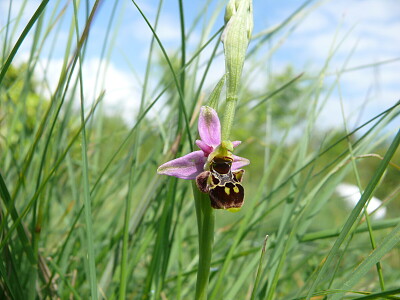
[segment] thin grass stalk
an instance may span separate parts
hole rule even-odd
[[[71,292],[73,294],[74,298],[79,300],[82,299],[79,292],[71,285],[70,280],[70,279],[65,276],[62,271],[57,265],[56,263],[51,260],[49,260],[49,263],[52,268],[57,272],[62,280],[66,285]]]
[[[85,119],[85,123],[80,125],[81,126],[77,132],[73,137],[63,153],[55,163],[53,167],[47,176],[42,182],[39,188],[31,198],[28,203],[25,207],[19,216],[14,206],[12,206],[12,210],[9,206],[11,201],[11,198],[6,186],[3,178],[0,172],[0,189],[1,195],[4,201],[7,208],[7,212],[11,215],[14,220],[12,225],[7,232],[3,237],[0,243],[0,249],[2,249],[6,244],[11,237],[13,232],[17,227],[18,235],[21,240],[23,247],[27,254],[28,259],[33,259],[32,249],[28,246],[29,244],[26,234],[22,225],[22,219],[26,217],[32,206],[35,202],[52,177],[58,169],[69,151],[80,135],[83,127],[88,121],[94,112],[96,107],[93,108]],[[103,96],[101,96],[97,102],[98,103]]]
[[[20,237],[23,242],[23,248],[26,249],[30,248],[30,252],[34,255],[28,255],[30,262],[29,270],[28,274],[29,280],[28,294],[27,295],[28,299],[34,299],[36,294],[36,288],[38,269],[37,261],[38,263],[38,232],[36,229],[36,208],[33,212],[31,231],[32,240],[30,245],[23,228],[18,231]],[[42,26],[42,22],[41,22],[45,7],[47,3],[41,3],[44,4],[40,6],[25,27],[16,44],[12,50],[1,70],[0,77],[0,84],[4,77],[20,46],[34,24],[37,23],[37,25],[30,54],[30,62],[32,61],[33,53],[38,41]],[[22,91],[18,98],[21,100],[21,105],[17,107],[17,111],[21,109],[25,110],[26,101],[34,66],[29,63],[25,76]],[[13,200],[9,202],[11,211],[15,210]],[[7,43],[4,43],[3,56],[6,56],[6,47]],[[2,222],[7,220],[7,215],[5,219],[1,218],[3,229],[6,224]],[[9,26],[6,26],[6,37],[8,34]],[[9,11],[11,8],[11,4],[10,2]],[[8,18],[10,18],[10,11],[9,12]],[[7,204],[7,210],[10,211]],[[13,212],[12,215],[16,215]]]
[[[185,26],[184,13],[183,8],[183,4],[182,0],[179,0],[179,13],[180,19],[181,39],[181,69],[184,69],[185,63],[186,65],[186,45]],[[186,72],[182,72],[180,75],[180,85],[182,92],[183,95],[185,95],[185,82]]]
[[[206,300],[207,298],[209,279],[210,269],[212,254],[214,235],[215,214],[213,208],[211,207],[208,195],[199,191],[195,183],[192,183],[196,210],[198,224],[199,244],[199,260],[197,272],[196,290],[195,297],[196,300]]]
[[[347,138],[347,142],[351,159],[352,166],[355,174],[357,184],[360,190],[360,195],[362,191],[360,175],[359,174],[355,160],[354,151],[349,138]],[[376,245],[375,238],[373,232],[369,215],[367,209],[370,199],[369,199],[366,204],[364,208],[364,214],[367,226],[371,244],[372,250],[376,250]],[[384,291],[385,289],[383,274],[381,263],[378,261],[376,265],[376,268],[378,275],[381,291]],[[338,87],[339,91],[341,112],[342,112],[344,126],[346,130],[346,133],[348,133],[348,128],[345,116],[342,97],[341,93],[340,84]]]
[[[384,292],[375,293],[365,296],[357,298],[357,300],[361,300],[382,299],[397,299],[399,298],[395,296],[398,296],[400,292],[400,288],[396,288],[398,289],[388,290]],[[392,296],[394,297],[389,297]]]
[[[301,167],[295,171],[283,182],[278,186],[271,191],[263,200],[266,200],[283,188],[286,184],[290,183],[293,178],[298,174],[308,167],[316,160],[326,154],[341,142],[345,140],[349,137],[353,135],[361,129],[365,127],[369,124],[376,120],[378,121],[371,127],[373,128],[368,129],[367,133],[363,134],[361,138],[358,139],[357,143],[364,139],[367,135],[375,129],[377,125],[381,122],[396,108],[400,105],[400,100],[397,103],[372,118],[363,124],[359,126],[352,131],[348,134],[342,137],[317,154],[308,161]],[[313,175],[313,177],[317,177],[321,175],[329,166],[333,165],[344,155],[348,152],[347,150],[339,155],[338,155],[337,159],[332,162],[319,172]]]
[[[41,232],[44,212],[45,200],[45,195],[40,195],[40,196],[33,206],[32,213],[32,223],[31,230],[32,242],[32,246],[35,257],[35,264],[33,267],[33,271],[31,275],[30,281],[29,294],[29,299],[35,299],[36,295],[36,288],[38,271],[39,245],[39,241],[41,237]],[[46,159],[48,150],[54,127],[59,110],[58,110],[53,123],[49,132],[41,158],[40,165],[36,182],[36,192],[38,188],[39,188],[43,170],[46,168]],[[34,36],[34,41],[31,50],[29,61],[30,62],[34,61],[34,53],[37,46],[43,23],[44,12],[38,19]],[[33,70],[28,70],[27,78],[25,79],[23,92],[27,93],[23,96],[27,98],[30,79],[33,74],[34,65],[29,67]]]
[[[31,165],[35,150],[38,146],[40,138],[44,132],[46,123],[50,115],[52,107],[61,92],[66,78],[68,74],[68,70],[70,70],[69,76],[65,88],[63,96],[60,98],[64,101],[72,75],[74,69],[78,58],[78,54],[81,50],[88,33],[89,27],[94,16],[91,16],[86,25],[73,56],[67,65],[68,53],[66,50],[64,64],[62,69],[67,71],[62,71],[57,87],[51,102],[44,116],[41,121],[33,142],[24,160],[23,166],[20,172],[21,175],[15,187],[11,197],[12,201],[6,206],[10,205],[11,211],[15,209],[13,204],[17,196],[24,181],[24,174],[27,174],[28,170]],[[16,216],[13,212],[11,215],[13,218],[15,223],[19,224],[20,223],[14,219],[20,220],[21,217],[13,217]],[[25,235],[24,229],[18,228],[19,235],[21,236]],[[32,199],[35,199],[38,194],[36,192]],[[73,23],[71,23],[71,34],[73,29]],[[73,145],[69,144],[68,149]],[[31,204],[28,204],[27,209],[29,208]],[[8,208],[7,212],[8,214],[10,210]],[[60,109],[62,102],[58,108]],[[61,159],[57,162],[61,163]],[[56,171],[54,167],[52,171]],[[29,259],[32,256],[28,255]],[[90,112],[93,113],[94,109]],[[7,216],[3,219],[6,220]],[[48,179],[51,177],[49,175]],[[4,70],[4,66],[2,70]]]
[[[130,216],[133,191],[135,184],[136,177],[135,174],[135,160],[133,156],[130,168],[129,177],[129,183],[128,192],[125,198],[125,209],[124,220],[123,233],[122,246],[121,269],[120,275],[119,296],[119,300],[125,299],[128,274],[127,273],[128,250],[129,234],[129,224]]]
[[[161,41],[147,18],[136,2],[136,1],[132,0],[133,3],[138,10],[141,15],[148,26],[160,47],[166,61],[170,69],[172,75],[179,95],[180,107],[184,117],[185,130],[188,137],[190,150],[193,151],[193,145],[194,145],[191,134],[190,129],[189,120],[186,109],[184,103],[184,95],[182,91],[183,86],[182,88],[180,85],[177,77],[178,75],[174,70],[170,59]]]
[[[5,290],[1,292],[0,296],[5,294],[7,289],[9,294],[15,298],[13,299],[22,299],[23,291],[22,287],[20,283],[19,275],[16,269],[17,264],[14,258],[14,256],[11,250],[12,248],[10,244],[12,244],[11,240],[10,243],[5,244],[1,249],[4,259],[5,266],[2,261],[0,264],[0,273],[4,281],[3,284]],[[10,198],[9,193],[2,176],[0,172],[0,195],[3,199]],[[6,222],[4,225],[3,234],[9,230]],[[0,221],[5,220],[2,212],[0,209]],[[7,270],[11,270],[11,274],[8,274]],[[19,298],[17,298],[13,295],[18,295]],[[14,281],[15,285],[12,284]]]
[[[282,235],[283,236],[277,235],[278,241],[276,247],[282,244],[283,250],[279,254],[279,258],[276,266],[272,264],[272,269],[274,269],[273,276],[269,278],[269,287],[267,293],[266,299],[273,299],[278,283],[280,273],[284,265],[292,243],[298,228],[300,227],[299,223],[305,210],[304,207],[294,219],[288,218],[286,224],[283,224]],[[315,165],[312,165],[310,169],[305,177],[305,179],[300,181],[299,187],[301,187],[298,193],[293,200],[292,203],[288,203],[285,208],[286,211],[288,208],[290,216],[296,215],[295,210],[297,208],[300,206],[300,201],[305,198],[308,183],[309,183]],[[290,233],[286,238],[285,236],[290,229]],[[281,227],[278,229],[281,230]]]
[[[21,34],[3,66],[2,67],[0,74],[0,85],[5,75],[19,48],[31,29],[44,10],[49,1],[50,0],[43,0],[31,18]]]
[[[339,227],[334,229],[324,230],[315,232],[307,233],[301,238],[300,242],[305,243],[325,239],[336,237],[340,234],[341,230]],[[382,230],[394,227],[400,222],[400,218],[394,218],[396,219],[383,220],[375,221],[371,223],[371,229],[375,231]],[[354,233],[361,233],[366,232],[369,230],[366,224],[363,224],[356,229]]]
[[[176,228],[176,222],[174,226],[172,222],[173,219],[175,208],[177,206],[177,197],[178,193],[177,184],[178,182],[174,177],[170,182],[169,194],[166,201],[164,203],[160,225],[161,230],[158,231],[160,244],[161,254],[160,258],[161,262],[158,268],[159,276],[156,277],[156,285],[155,294],[156,298],[161,298],[161,294],[164,287],[165,280],[166,274],[168,267],[169,262],[171,258],[171,251],[172,245],[174,241],[174,236]],[[179,211],[177,211],[177,219],[179,219]],[[182,203],[183,198],[181,198]],[[182,192],[185,193],[185,190]]]
[[[81,136],[82,138],[82,145],[81,149],[82,153],[82,172],[84,204],[87,240],[86,244],[87,248],[87,257],[89,268],[88,276],[91,294],[91,298],[94,300],[98,300],[98,294],[96,274],[94,243],[94,234],[93,227],[90,190],[89,175],[88,150],[87,143],[85,119],[84,106],[84,99],[83,82],[82,69],[83,59],[81,51],[78,51],[79,68],[80,96],[80,106],[82,130]],[[77,2],[73,1],[77,42],[79,45],[78,7]],[[100,1],[96,0],[93,7],[87,22],[90,24],[98,7],[99,7]]]
[[[103,43],[102,42],[102,47],[99,60],[100,62],[97,69],[96,73],[96,77],[93,89],[94,94],[98,91],[98,86],[100,83],[100,74],[103,74],[107,72],[108,66],[110,59],[112,48],[113,48],[114,40],[110,43],[111,28],[113,23],[116,16],[116,12],[119,1],[115,1],[107,24],[107,28]],[[103,136],[104,122],[104,118],[100,117],[95,125],[95,132],[97,132],[99,136]],[[96,151],[94,155],[93,161],[94,161],[93,165],[93,169],[96,174],[99,168],[100,158],[100,151]],[[103,106],[100,106],[100,115],[104,113]],[[95,118],[93,118],[91,123],[94,123]],[[104,84],[105,77],[104,76],[102,84]],[[108,47],[107,57],[106,55],[106,51]],[[102,61],[105,60],[105,63]]]
[[[22,293],[22,289],[19,285],[18,288],[15,288],[15,292],[14,294],[14,289],[11,283],[13,281],[19,284],[19,282],[14,280],[9,280],[9,275],[8,275],[5,267],[1,261],[0,266],[0,273],[3,283],[2,281],[2,286],[4,290],[0,291],[0,296],[5,297],[7,295],[11,296],[12,299],[21,299],[23,298]],[[18,298],[16,297],[16,293],[18,293]],[[3,251],[5,252],[9,250],[6,248],[7,250]],[[7,253],[10,254],[12,253]]]
[[[254,300],[256,296],[258,287],[261,279],[261,275],[263,270],[263,259],[266,252],[266,244],[269,236],[267,235],[266,234],[261,252],[259,263],[257,270],[256,277],[253,288],[251,296],[251,300]]]
[[[140,121],[138,125],[133,127],[136,129],[134,139],[134,148],[132,154],[132,162],[129,174],[129,180],[128,193],[125,199],[125,205],[126,207],[124,219],[123,236],[123,241],[121,263],[121,267],[119,291],[119,300],[125,299],[127,282],[128,276],[127,272],[128,262],[128,249],[129,227],[130,214],[133,191],[137,178],[138,178],[136,170],[139,162],[136,158],[139,152],[138,146],[140,139]],[[140,105],[138,116],[138,120],[140,120],[144,110],[144,107],[147,90],[149,76],[153,49],[154,49],[154,36],[152,36],[146,68]],[[156,31],[163,1],[160,1],[158,7],[154,28]]]
[[[400,242],[400,224],[398,224],[385,238],[379,246],[375,250],[371,252],[369,256],[358,265],[356,269],[346,276],[346,280],[342,285],[340,289],[341,292],[333,296],[331,300],[336,300],[343,299],[343,295],[344,291],[349,291],[351,287],[355,285],[369,271],[377,262],[381,260],[383,256],[387,253]],[[400,133],[398,138],[400,143]],[[382,292],[383,295],[386,292]]]
[[[374,190],[382,176],[388,165],[390,160],[394,154],[398,147],[400,143],[400,130],[399,130],[384,157],[366,188],[360,199],[355,207],[344,225],[342,230],[326,258],[324,263],[318,273],[316,278],[309,289],[306,299],[310,299],[314,291],[325,274],[329,266],[332,262],[338,251],[341,245],[350,232],[350,231],[359,215],[367,200],[371,197]]]
[[[9,33],[10,26],[5,26],[5,32],[3,45],[2,54],[2,62],[6,60],[6,54],[8,51],[8,49]],[[12,5],[12,1],[9,2],[9,3],[7,15],[7,19],[6,24],[10,24],[11,19]]]

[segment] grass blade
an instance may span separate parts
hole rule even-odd
[[[360,213],[368,199],[372,196],[373,192],[386,169],[391,159],[398,147],[400,143],[400,130],[399,130],[375,173],[374,174],[357,204],[354,208],[346,222],[342,230],[330,251],[322,267],[319,271],[317,276],[310,288],[307,295],[307,299],[309,299],[321,280],[334,258],[337,254],[341,245],[345,239],[349,234],[352,228]],[[393,238],[389,241],[393,242]]]

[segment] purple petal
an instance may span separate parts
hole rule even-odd
[[[204,171],[204,166],[206,159],[204,155],[203,151],[199,150],[200,151],[195,151],[188,154],[184,156],[170,161],[162,165],[157,169],[157,173],[165,175],[172,176],[183,179],[195,179],[197,175]]]
[[[232,168],[230,169],[235,170],[240,169],[240,168],[249,164],[250,164],[250,161],[248,159],[234,155],[233,154],[233,159]]]
[[[217,114],[215,110],[210,107],[206,106],[202,106],[200,112],[198,124],[198,129],[201,140],[206,144],[215,148],[217,146],[221,143],[221,131],[220,122]]]
[[[233,148],[234,147],[236,147],[241,144],[241,141],[232,141]]]
[[[196,145],[203,151],[205,156],[207,156],[213,151],[213,147],[208,145],[204,142],[200,140],[196,140]]]

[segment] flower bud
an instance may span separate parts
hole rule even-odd
[[[225,28],[222,34],[221,39],[224,45],[227,81],[226,83],[227,89],[227,100],[236,100],[241,75],[246,52],[250,40],[253,27],[252,4],[252,0],[230,0],[227,6],[225,14]]]

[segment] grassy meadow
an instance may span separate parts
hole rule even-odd
[[[224,1],[202,1],[196,18],[185,18],[185,1],[178,0],[180,44],[176,47],[166,46],[158,35],[158,22],[168,1],[154,1],[155,18],[148,18],[144,3],[123,2],[144,20],[153,35],[147,46],[145,66],[140,72],[134,64],[128,65],[140,88],[134,100],[135,109],[128,120],[118,111],[110,110],[104,100],[108,94],[104,81],[115,45],[114,38],[124,33],[118,21],[123,11],[118,0],[111,10],[104,11],[105,1],[37,1],[27,20],[21,14],[28,1],[21,1],[21,13],[13,14],[12,1],[7,1],[10,9],[1,11],[5,24],[0,30],[0,220],[1,226],[0,299],[195,299],[199,254],[198,225],[191,181],[156,174],[160,164],[198,149],[194,143],[198,136],[197,123],[200,107],[206,104],[215,86],[223,81],[210,81],[224,57],[220,36],[223,29]],[[339,66],[330,65],[344,37],[332,38],[329,55],[319,70],[307,71],[292,67],[274,68],[274,53],[291,39],[291,33],[320,2],[307,1],[278,24],[253,32],[246,57],[230,139],[243,141],[233,152],[250,160],[244,174],[245,204],[239,212],[216,210],[208,295],[208,299],[400,299],[400,130],[400,99],[385,99],[386,103],[374,116],[353,126],[344,114],[336,116],[342,126],[332,127],[321,126],[321,114],[335,93],[341,93],[341,76],[348,71],[348,60]],[[351,183],[362,192],[356,204],[349,206],[336,190],[340,183]],[[99,64],[89,70],[86,66],[94,38],[101,41]],[[50,73],[52,58],[61,42],[63,50],[58,74]],[[108,28],[102,35],[93,31],[99,12]],[[365,210],[373,195],[383,201],[374,212]],[[221,119],[225,110],[225,89],[222,89],[217,111]],[[68,27],[68,36],[60,37],[60,26]],[[95,85],[85,79],[89,71],[95,80]],[[382,219],[374,216],[385,208],[387,212]],[[366,69],[378,67],[380,63],[359,66]],[[366,107],[381,99],[371,99],[362,104]],[[45,76],[52,76],[57,85],[51,84]]]

